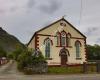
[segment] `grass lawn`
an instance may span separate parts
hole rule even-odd
[[[73,67],[48,67],[48,73],[51,74],[76,74],[83,73],[83,67],[81,66],[77,66]],[[87,69],[87,73],[95,73],[96,71],[96,66],[88,66]]]
[[[82,67],[48,67],[48,73],[52,73],[61,74],[67,74],[78,73],[82,73]]]

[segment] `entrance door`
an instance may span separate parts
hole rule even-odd
[[[67,55],[61,55],[61,65],[66,65],[67,59]]]

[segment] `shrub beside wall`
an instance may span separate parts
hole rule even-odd
[[[49,70],[48,69],[47,63],[45,59],[40,51],[39,50],[37,54],[37,51],[32,51],[26,50],[24,51],[19,55],[18,60],[18,66],[17,66],[19,70],[24,72],[26,74],[30,74],[41,73],[45,73]]]

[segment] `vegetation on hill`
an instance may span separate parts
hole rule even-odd
[[[25,47],[17,38],[12,35],[11,35],[4,30],[0,27],[0,48],[4,50],[4,51],[8,53],[8,52],[12,52],[12,51],[16,50],[17,47],[23,47],[24,48]]]

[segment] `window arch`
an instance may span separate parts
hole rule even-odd
[[[75,43],[76,51],[76,58],[80,58],[81,53],[80,50],[81,45],[80,41],[76,41]]]
[[[52,44],[53,46],[52,40],[50,38],[46,38],[44,41],[45,47],[45,56],[46,58],[50,58],[51,46]]]
[[[61,46],[66,46],[66,33],[67,32],[63,31],[61,33]]]

